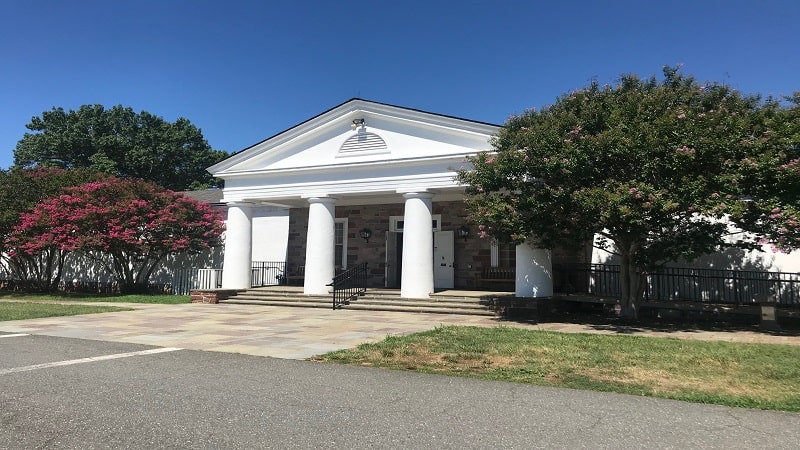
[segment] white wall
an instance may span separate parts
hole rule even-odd
[[[285,208],[269,207],[257,207],[253,209],[252,228],[252,261],[286,261],[287,251],[289,227],[289,209]]]
[[[726,248],[712,254],[702,256],[694,261],[677,261],[667,264],[668,267],[702,268],[728,270],[743,270],[800,273],[800,251],[795,251],[788,254],[779,252],[773,251],[770,245],[763,245],[760,250],[745,250],[738,248]],[[605,264],[619,264],[619,259],[616,255],[593,247],[592,256],[592,263]]]

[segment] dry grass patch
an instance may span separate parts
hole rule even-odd
[[[800,346],[773,345],[694,341],[663,338],[577,334],[525,330],[506,327],[489,328],[473,327],[441,327],[431,331],[400,337],[389,337],[383,341],[323,355],[315,360],[499,380],[553,386],[617,392],[737,406],[800,411]]]

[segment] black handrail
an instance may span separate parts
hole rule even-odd
[[[333,309],[341,308],[341,306],[345,305],[365,294],[368,275],[367,270],[367,263],[365,262],[352,267],[334,277],[332,283],[327,286],[333,286]]]

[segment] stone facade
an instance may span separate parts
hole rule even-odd
[[[347,261],[348,267],[364,262],[368,262],[369,274],[369,287],[378,288],[386,286],[386,235],[390,226],[390,216],[402,216],[404,207],[403,203],[391,204],[344,206],[336,206],[336,219],[348,218]],[[477,226],[468,222],[464,203],[460,201],[433,202],[432,215],[441,215],[441,230],[454,232],[454,289],[476,290],[480,288],[502,290],[513,290],[515,282],[504,283],[493,283],[489,286],[479,286],[477,279],[484,269],[491,267],[491,244],[489,239],[478,238]],[[295,272],[297,267],[304,265],[309,208],[296,208],[289,211],[289,228],[287,254],[288,272]],[[554,265],[589,262],[591,252],[555,249],[552,256]],[[360,237],[359,231],[366,228],[373,233],[368,243]],[[459,237],[459,229],[466,225],[471,233],[466,239]],[[510,269],[514,267],[511,260]]]
[[[347,261],[349,267],[363,262],[368,262],[370,277],[370,287],[384,287],[386,283],[386,235],[390,227],[390,216],[402,216],[404,207],[402,203],[392,204],[345,206],[336,206],[336,218],[348,218]],[[477,238],[477,226],[468,223],[463,202],[457,201],[432,203],[432,214],[441,216],[441,230],[446,231],[454,231],[454,285],[456,289],[475,289],[477,275],[490,265],[490,240]],[[287,259],[289,270],[304,265],[308,208],[289,210],[289,239],[287,251]],[[359,231],[365,228],[371,229],[372,236],[367,243],[360,236]],[[465,239],[459,237],[458,231],[463,225],[470,229],[470,235]]]

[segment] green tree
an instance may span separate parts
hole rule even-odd
[[[77,111],[58,108],[43,112],[41,117],[33,117],[27,127],[31,132],[24,135],[14,150],[14,162],[16,166],[26,168],[39,166],[65,168],[89,168],[114,176],[146,179],[172,190],[200,189],[220,184],[205,169],[225,158],[228,153],[212,149],[204,138],[200,130],[183,117],[172,123],[144,111],[137,113],[130,107],[117,106],[107,109],[100,105],[83,105]]]
[[[597,236],[596,245],[619,255],[621,266],[621,316],[636,320],[647,274],[667,262],[681,258],[689,260],[722,247],[731,231],[728,220],[740,218],[748,206],[739,183],[739,162],[746,158],[764,105],[757,96],[743,96],[722,83],[699,84],[693,77],[680,74],[677,68],[665,67],[663,79],[642,79],[634,75],[623,75],[615,86],[592,84],[588,87],[559,97],[553,105],[510,118],[493,142],[495,151],[470,158],[473,169],[460,171],[457,178],[468,187],[467,205],[472,219],[481,226],[482,232],[516,244],[530,238],[547,247],[583,245]],[[737,245],[753,248],[756,243],[745,235]]]
[[[761,112],[761,120],[749,143],[751,147],[750,154],[739,162],[741,174],[739,181],[743,190],[747,192],[748,206],[739,222],[740,226],[758,233],[762,243],[771,243],[775,250],[787,252],[800,249],[800,92],[796,92],[793,96],[786,97],[787,106],[775,99],[769,99]]]

